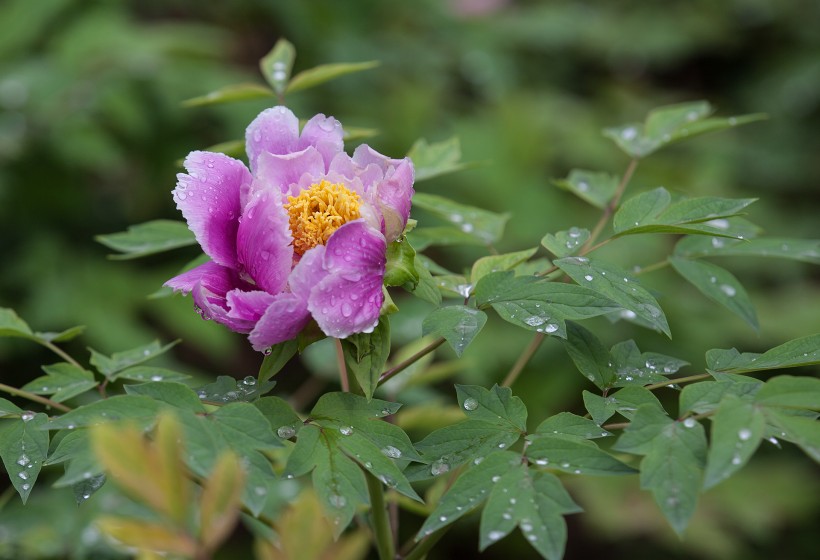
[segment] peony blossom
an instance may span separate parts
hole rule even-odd
[[[343,149],[343,130],[338,120],[319,114],[309,120],[300,134],[298,120],[289,109],[280,106],[264,110],[246,129],[246,146],[250,167],[224,154],[196,151],[188,155],[172,196],[209,261],[168,281],[165,285],[192,296],[199,313],[237,332],[248,333],[250,342],[257,351],[293,338],[313,319],[327,336],[343,338],[358,332],[369,332],[377,325],[382,304],[387,244],[400,237],[408,221],[415,174],[410,159],[390,159],[363,144],[350,157]]]

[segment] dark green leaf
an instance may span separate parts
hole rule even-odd
[[[78,505],[89,499],[89,498],[105,484],[106,480],[106,475],[101,473],[71,485],[75,500]]]
[[[456,355],[460,357],[466,348],[485,325],[488,316],[482,311],[464,306],[447,306],[435,310],[423,320],[423,335],[434,334],[445,338],[455,351]]]
[[[100,423],[121,420],[128,420],[137,424],[140,428],[145,429],[153,424],[162,404],[150,397],[135,395],[118,395],[79,407],[58,417],[51,419],[44,427],[49,430],[62,429],[73,429],[79,427],[84,427]]]
[[[384,283],[387,286],[399,286],[410,283],[415,288],[419,281],[419,274],[416,270],[415,265],[415,251],[409,242],[404,238],[393,242],[388,245],[386,254],[387,260],[385,272]]]
[[[256,400],[253,404],[263,415],[267,420],[276,436],[281,439],[285,440],[293,438],[304,425],[301,419],[287,402],[279,397],[269,396]]]
[[[274,92],[278,95],[283,95],[287,88],[296,54],[294,46],[284,38],[280,38],[276,43],[270,52],[261,59],[259,64],[261,72],[266,81],[272,86]]]
[[[611,387],[615,380],[615,374],[613,368],[612,356],[593,333],[573,322],[566,323],[567,337],[563,344],[565,349],[579,371],[599,388],[604,389]]]
[[[676,358],[653,352],[647,352],[641,353],[634,341],[628,340],[615,345],[610,349],[616,377],[614,387],[623,387],[631,385],[636,385],[640,386],[667,381],[666,376],[676,373],[680,368],[685,366],[689,363]]]
[[[768,380],[755,395],[755,402],[766,406],[804,408],[814,410],[820,410],[820,379],[813,377],[800,377],[785,375],[781,375]]]
[[[126,232],[122,232],[96,236],[95,240],[109,248],[122,254],[110,255],[111,259],[129,259],[141,257],[196,244],[195,236],[188,228],[186,223],[172,220],[156,220],[137,225],[130,226]]]
[[[558,232],[554,234],[547,234],[542,238],[541,243],[544,247],[557,257],[564,257],[575,254],[584,244],[589,238],[590,234],[589,230],[573,227],[568,230]]]
[[[463,169],[466,165],[461,160],[461,154],[460,143],[458,137],[454,137],[441,142],[430,144],[424,139],[420,139],[415,142],[408,153],[414,165],[415,171],[415,181],[420,181]]]
[[[267,87],[259,84],[251,83],[240,83],[226,86],[204,95],[188,99],[182,102],[182,107],[195,107],[249,100],[274,97],[274,91]]]
[[[355,431],[348,436],[338,438],[338,444],[341,449],[389,488],[420,502],[424,502],[411,486],[404,474],[397,466],[393,460],[396,453],[389,450],[385,451],[378,447],[365,436]]]
[[[752,403],[730,394],[722,399],[713,418],[710,444],[704,481],[704,488],[709,488],[728,478],[745,464],[757,448],[764,434],[765,419],[759,408]]]
[[[0,456],[13,486],[25,504],[37,479],[47,454],[49,442],[49,433],[42,428],[49,418],[44,414],[25,413],[18,419],[7,419],[0,421]]]
[[[298,344],[295,339],[293,339],[271,346],[265,353],[265,358],[264,358],[258,374],[258,382],[264,384],[281,370],[297,352]]]
[[[16,416],[20,415],[25,412],[13,403],[4,398],[0,398],[0,418],[8,416]]]
[[[643,404],[638,407],[630,422],[613,447],[614,450],[634,454],[645,455],[650,453],[654,441],[670,424],[671,420],[664,410],[652,404]],[[686,427],[694,427],[695,420],[689,418]]]
[[[19,317],[14,310],[7,308],[0,308],[0,336],[11,337],[19,337],[35,340],[37,339],[26,322]]]
[[[141,395],[153,398],[157,401],[165,403],[173,407],[182,409],[189,410],[195,413],[205,413],[206,409],[202,404],[196,393],[188,387],[180,383],[169,381],[159,381],[125,386],[126,393],[130,395]]]
[[[376,388],[381,374],[385,369],[386,363],[390,353],[390,326],[387,316],[382,316],[372,333],[360,333],[352,335],[342,341],[345,364],[349,372],[352,372],[364,392],[367,399],[371,399]]]
[[[191,376],[179,372],[163,368],[148,366],[134,366],[121,371],[117,376],[118,379],[125,379],[133,381],[145,382],[152,381],[180,381],[188,378]]]
[[[799,447],[816,462],[820,463],[820,426],[816,419],[797,416],[792,416],[774,408],[767,408],[763,410],[767,419],[777,430],[778,437],[794,443]]]
[[[267,381],[259,383],[255,377],[251,376],[247,376],[240,381],[230,376],[218,376],[215,382],[199,387],[195,389],[199,399],[210,402],[218,403],[243,402],[250,402],[258,398],[272,389],[275,385],[275,381]]]
[[[512,396],[512,390],[507,387],[500,387],[496,384],[489,390],[481,386],[461,385],[456,385],[457,398],[460,405],[469,419],[480,420],[497,424],[506,428],[516,429],[522,432],[526,430],[527,409],[519,397]]]
[[[601,450],[593,442],[576,436],[560,435],[544,435],[532,440],[527,450],[527,458],[538,466],[545,466],[568,473],[592,475],[597,476],[631,474],[637,471]]]
[[[562,412],[544,420],[536,429],[536,433],[529,437],[545,434],[559,434],[576,436],[588,439],[595,439],[612,435],[611,433],[603,429],[597,424],[591,420],[568,412]]]
[[[62,402],[90,390],[98,385],[91,372],[65,362],[54,364],[41,367],[48,374],[35,379],[25,385],[21,389],[40,395],[51,395],[51,401]]]
[[[292,93],[317,86],[327,82],[349,74],[356,73],[377,67],[380,63],[377,61],[366,61],[368,62],[348,63],[323,64],[301,72],[295,75],[289,82],[286,89],[286,93]]]
[[[150,360],[166,352],[180,342],[177,340],[162,347],[158,341],[154,341],[146,345],[126,351],[115,353],[109,357],[102,354],[92,349],[89,349],[91,355],[90,362],[97,370],[110,380],[116,379],[118,373],[132,366],[140,364]]]
[[[413,198],[413,207],[423,209],[440,218],[452,224],[462,232],[480,241],[484,244],[494,243],[501,239],[506,222],[509,218],[509,214],[500,214],[479,208],[461,204],[437,195],[422,193],[416,193]],[[418,236],[419,230],[414,230],[414,236]]]
[[[650,404],[663,411],[663,407],[653,393],[641,387],[632,386],[621,389],[607,397],[602,397],[583,390],[582,395],[585,406],[595,423],[600,425],[617,412],[629,420],[641,405]]]
[[[605,208],[616,191],[619,180],[616,176],[603,172],[595,172],[575,169],[570,172],[568,178],[554,181],[555,185],[572,193],[591,204],[601,209]]]
[[[740,353],[734,348],[729,350],[715,349],[707,351],[706,356],[707,367],[710,372],[739,373],[820,364],[820,334],[815,334],[792,340],[769,350],[763,354],[751,353]]]
[[[692,412],[699,414],[711,412],[716,409],[718,404],[725,395],[734,395],[740,397],[744,397],[755,394],[762,387],[762,382],[755,380],[754,382],[744,383],[736,383],[728,381],[705,381],[688,385],[681,391],[679,402],[679,414],[681,415]]]
[[[442,297],[435,280],[432,276],[424,261],[417,254],[414,259],[414,267],[419,277],[418,283],[414,286],[406,284],[403,287],[415,295],[415,296],[436,306],[440,305]]]
[[[801,261],[820,265],[820,240],[815,240],[788,238],[765,238],[737,240],[731,240],[716,238],[709,239],[707,238],[690,236],[680,240],[675,247],[675,255],[685,257],[720,256],[749,256],[783,258]]]
[[[56,448],[44,464],[49,465],[66,463],[63,476],[54,482],[54,486],[59,488],[77,485],[98,478],[103,472],[103,468],[92,449],[88,429],[76,429],[68,432],[59,442]]]

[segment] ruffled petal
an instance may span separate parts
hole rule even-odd
[[[324,169],[325,173],[329,169],[331,162],[337,154],[343,152],[343,131],[341,123],[333,117],[326,117],[322,114],[317,114],[307,122],[301,134],[298,144],[298,148],[302,149],[312,146],[321,154],[324,162]]]
[[[237,234],[238,259],[241,270],[253,280],[260,289],[272,294],[277,294],[285,287],[292,265],[293,254],[292,239],[289,227],[289,218],[281,203],[282,195],[274,191],[257,191],[244,210]]]
[[[226,293],[226,301],[229,309],[228,313],[228,317],[235,319],[242,320],[255,324],[261,317],[276,297],[264,291],[255,290],[251,291],[245,291],[236,289]]]
[[[317,245],[303,254],[300,260],[294,268],[289,277],[288,282],[291,292],[297,295],[305,301],[305,306],[307,306],[307,300],[310,294],[311,289],[325,277],[327,273],[324,269],[323,265],[326,248],[324,245]]]
[[[255,350],[262,351],[273,345],[295,338],[302,329],[306,326],[310,319],[310,315],[307,309],[305,300],[294,293],[284,292],[276,296],[250,333],[249,340]]]
[[[383,299],[382,284],[385,271],[385,258],[386,242],[384,236],[360,219],[343,225],[331,236],[326,247],[323,263],[328,275],[312,289],[308,302],[308,309],[324,333],[332,337],[343,338],[358,332],[369,332],[377,324]]]
[[[388,170],[383,181],[378,184],[376,192],[379,207],[385,222],[385,228],[384,232],[388,242],[394,241],[401,235],[405,228],[409,217],[411,206],[411,200],[414,193],[414,169],[409,159],[399,161],[398,165]]]
[[[230,271],[225,269],[225,267],[209,261],[180,274],[165,282],[163,285],[171,288],[176,292],[180,292],[185,295],[189,294],[200,281],[205,277],[218,278],[230,278]],[[231,286],[231,289],[236,286]]]
[[[196,151],[190,153],[185,160],[184,165],[188,173],[177,175],[178,183],[172,194],[177,207],[182,213],[204,252],[215,262],[224,266],[235,268],[237,263],[236,246],[236,235],[240,210],[240,191],[252,182],[252,176],[242,162],[218,153]]]
[[[321,177],[326,173],[322,156],[316,148],[311,146],[300,151],[283,155],[265,153],[261,154],[258,161],[257,182],[260,188],[268,188],[277,189],[284,194],[297,195],[299,190],[298,185],[302,177]],[[254,189],[258,188],[255,183]]]
[[[259,156],[263,153],[286,154],[295,151],[299,136],[299,126],[297,117],[288,109],[282,105],[263,110],[246,129],[246,149],[250,164],[251,170],[255,172]]]

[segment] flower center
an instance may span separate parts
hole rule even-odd
[[[289,196],[284,208],[288,211],[290,228],[293,238],[294,252],[300,255],[319,244],[324,245],[332,234],[345,223],[360,218],[360,197],[340,183],[331,183],[325,179],[303,191],[297,196]]]

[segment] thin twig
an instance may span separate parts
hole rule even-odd
[[[423,357],[435,350],[445,342],[445,338],[439,338],[409,358],[382,373],[379,379],[379,385],[402,371]]]
[[[615,191],[612,198],[604,209],[604,211],[596,224],[589,238],[584,245],[580,254],[585,254],[589,248],[593,246],[606,224],[617,208],[621,198],[638,164],[639,159],[632,159]]]
[[[635,274],[638,275],[657,270],[661,269],[669,265],[670,261],[665,259],[665,260],[643,267],[635,271]]]
[[[0,383],[0,391],[24,398],[64,412],[69,412],[73,409],[67,406],[47,398],[4,384]]]
[[[340,378],[341,387],[343,392],[350,392],[350,387],[348,372],[345,364],[344,353],[341,340],[335,338],[337,361]]]
[[[696,381],[708,378],[712,376],[710,374],[704,373],[676,379],[670,379],[667,381],[654,384],[646,386],[645,389],[652,391],[653,390],[669,386],[675,384],[686,383],[692,381]]]
[[[530,343],[525,350],[519,357],[505,378],[501,385],[503,387],[509,387],[514,383],[521,372],[540,346],[545,337],[544,333],[536,333]]]
[[[38,340],[42,345],[57,355],[65,361],[76,367],[80,369],[84,369],[77,361],[56,345],[49,341],[42,340]]]

